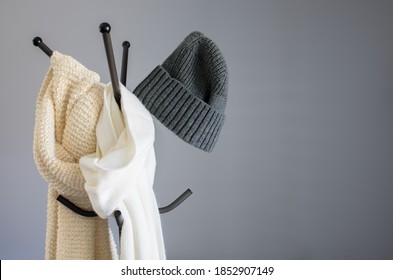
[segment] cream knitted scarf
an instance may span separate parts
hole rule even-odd
[[[71,57],[54,52],[51,58],[51,64],[45,78],[36,102],[36,115],[33,150],[36,164],[40,173],[49,184],[48,193],[46,243],[45,259],[113,259],[117,258],[116,248],[108,225],[108,221],[99,217],[84,217],[77,214],[56,201],[58,195],[62,195],[78,206],[87,210],[93,210],[89,198],[84,188],[85,181],[79,166],[79,159],[84,156],[96,152],[96,126],[103,103],[103,95],[104,85],[99,82],[100,78],[97,74],[87,69]]]
[[[121,112],[115,100],[111,85],[109,83],[104,90],[104,105],[97,126],[97,152],[81,158],[80,166],[86,181],[85,188],[95,211],[101,218],[106,219],[116,210],[120,210],[124,220],[121,234],[120,259],[165,259],[165,253],[158,207],[153,190],[153,184],[156,164],[154,148],[154,124],[150,114],[139,100],[121,84]]]

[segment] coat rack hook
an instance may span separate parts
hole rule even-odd
[[[115,99],[120,109],[121,105],[120,100],[121,99],[120,90],[119,80],[118,79],[113,50],[110,33],[111,29],[111,27],[108,23],[104,22],[100,24],[99,29],[102,34],[108,63],[111,79],[113,89],[114,93]]]
[[[121,73],[121,77],[120,80],[123,85],[126,86],[127,75],[128,59],[128,54],[130,46],[130,44],[128,41],[124,41],[122,44],[123,48],[122,61]]]
[[[159,208],[159,213],[161,214],[166,213],[172,210],[182,203],[185,199],[189,197],[192,193],[191,189],[188,189],[180,195],[177,199],[167,206]]]
[[[38,47],[45,53],[50,57],[52,56],[53,52],[43,41],[42,38],[37,36],[33,40],[33,45]]]

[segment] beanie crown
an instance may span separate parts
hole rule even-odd
[[[225,118],[224,112],[227,100],[228,76],[225,60],[215,43],[200,32],[196,31],[187,36],[183,41],[165,61],[154,69],[142,83],[137,86],[134,93],[157,119],[182,139],[198,148],[209,152],[213,150]]]
[[[188,35],[184,40],[168,58],[164,62],[162,66],[172,77],[176,77],[190,92],[220,112],[224,113],[227,99],[227,89],[228,85],[227,76],[227,68],[220,51],[212,40],[206,37],[200,31],[196,31]]]

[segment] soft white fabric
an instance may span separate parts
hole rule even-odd
[[[151,116],[138,99],[121,84],[121,112],[114,98],[111,84],[107,84],[104,91],[104,104],[96,127],[97,143],[96,153],[80,158],[80,166],[86,182],[85,188],[94,209],[100,217],[106,219],[116,210],[120,210],[124,219],[120,244],[120,259],[165,259],[165,251],[158,208],[153,189],[156,162],[154,148],[154,124]]]

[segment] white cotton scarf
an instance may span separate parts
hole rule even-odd
[[[104,104],[96,128],[97,144],[96,153],[82,157],[79,163],[86,182],[85,188],[94,210],[101,218],[106,219],[113,214],[115,210],[120,210],[124,220],[122,230],[120,244],[120,259],[165,259],[165,252],[158,207],[153,190],[153,186],[156,164],[154,148],[154,124],[151,116],[138,99],[121,84],[121,112],[114,98],[111,84],[107,84],[103,93],[104,97]]]

